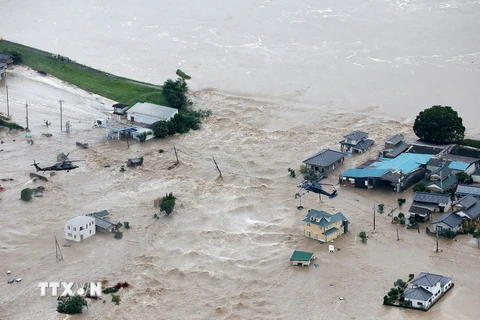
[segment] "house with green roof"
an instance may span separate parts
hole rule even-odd
[[[291,262],[293,266],[309,266],[311,262],[312,259],[315,259],[314,255],[312,252],[308,252],[300,251],[295,250],[290,259]]]
[[[304,221],[304,234],[306,237],[314,239],[323,242],[328,242],[333,240],[345,233],[348,232],[348,226],[349,222],[344,215],[340,211],[334,214],[330,214],[326,212],[310,209]]]

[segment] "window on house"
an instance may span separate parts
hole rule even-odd
[[[73,231],[76,231],[76,229],[77,228],[73,227]]]
[[[69,226],[67,226],[67,229],[70,230],[72,228]]]
[[[89,233],[91,234],[92,232],[90,229]]]
[[[76,239],[76,235],[74,235],[74,239]]]
[[[68,233],[67,235],[68,237],[72,237],[72,233]]]
[[[421,302],[417,302],[418,307],[419,306],[423,306],[423,303]]]
[[[310,231],[306,231],[305,233],[307,237],[310,237]]]

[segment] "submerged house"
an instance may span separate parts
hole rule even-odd
[[[125,115],[126,115],[126,111],[127,111],[129,107],[128,104],[121,103],[117,103],[112,106],[114,110],[113,113],[113,114],[122,116]]]
[[[432,225],[434,232],[442,233],[446,231],[452,231],[455,236],[458,232],[462,231],[462,227],[464,219],[458,212],[454,212],[450,213],[446,213],[441,216],[437,219],[432,222]]]
[[[335,171],[335,168],[343,164],[344,160],[345,154],[341,152],[329,149],[324,149],[307,159],[302,162],[306,165],[307,170],[322,174],[325,174],[331,171]]]
[[[344,140],[340,142],[342,152],[351,153],[362,153],[366,151],[374,144],[374,140],[368,138],[368,133],[361,131],[356,131],[344,136]]]
[[[414,217],[416,221],[421,222],[425,222],[429,220],[430,219],[431,211],[429,208],[420,207],[413,205],[409,208],[408,212],[410,213],[410,217]]]
[[[474,225],[478,225],[480,222],[480,199],[475,197],[472,195],[467,195],[458,200],[453,203],[453,209],[457,211],[459,215],[463,217],[464,221],[463,225],[466,227]]]
[[[85,216],[77,216],[65,222],[65,227],[64,229],[65,233],[65,237],[67,240],[71,240],[79,242],[95,234],[95,220],[93,217]]]
[[[12,56],[8,55],[10,54],[0,53],[0,63],[2,63],[8,66],[9,65],[14,63]]]
[[[452,280],[451,278],[440,275],[422,272],[411,282],[411,287],[406,290],[402,296],[405,301],[411,301],[411,307],[420,309],[427,310],[446,292],[453,286]]]
[[[150,125],[158,121],[169,121],[178,113],[178,109],[168,107],[145,102],[145,103],[138,102],[132,107],[127,111],[127,119],[133,122],[133,121]]]
[[[353,185],[358,188],[393,187],[396,192],[401,192],[424,178],[426,172],[425,165],[432,156],[428,154],[417,154],[403,153],[393,159],[381,158],[377,160],[371,160],[356,168],[351,168],[340,174],[340,183]]]
[[[402,153],[407,150],[410,146],[410,145],[404,142],[404,136],[401,134],[397,134],[387,138],[385,142],[385,146],[384,150],[380,153],[380,156],[386,158],[395,158]]]
[[[112,233],[118,231],[119,227],[119,223],[114,223],[108,220],[104,219],[105,217],[109,215],[109,213],[107,210],[103,210],[103,211],[87,214],[88,217],[90,217],[94,218],[96,230],[97,231],[105,233]]]
[[[331,241],[345,233],[348,232],[348,226],[349,222],[344,215],[340,211],[334,214],[330,214],[326,212],[310,209],[304,221],[304,235],[309,238],[317,240],[321,242],[327,242]]]
[[[446,212],[450,211],[452,203],[451,198],[449,194],[440,194],[424,192],[415,192],[413,199],[412,207],[426,208],[432,212]]]
[[[293,266],[309,266],[311,262],[312,259],[315,259],[314,255],[312,252],[308,252],[300,251],[295,250],[290,259],[290,263],[291,262]]]

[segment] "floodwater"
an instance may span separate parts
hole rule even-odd
[[[330,109],[346,108],[354,111],[371,106],[381,107],[374,111],[399,120],[413,120],[419,111],[436,104],[453,106],[464,119],[468,136],[479,139],[480,131],[473,115],[478,115],[477,106],[480,96],[477,85],[480,81],[480,45],[478,34],[480,27],[480,3],[475,0],[357,0],[340,1],[326,0],[263,0],[200,1],[182,0],[161,2],[148,0],[122,2],[89,0],[81,1],[40,1],[25,0],[20,7],[16,1],[3,1],[2,6],[7,13],[2,19],[1,37],[60,54],[108,72],[148,82],[161,83],[174,75],[177,67],[191,75],[190,87],[195,90],[209,90],[236,95],[273,100],[280,104],[295,102],[314,107],[326,106]]]
[[[307,212],[296,210],[300,200],[294,198],[300,179],[288,177],[287,167],[298,168],[302,160],[324,147],[337,148],[337,142],[352,126],[369,131],[374,139],[381,141],[393,133],[402,132],[409,140],[413,138],[409,124],[377,117],[370,108],[344,113],[321,108],[308,108],[289,103],[279,108],[277,104],[227,96],[210,92],[193,94],[194,106],[213,109],[213,115],[205,121],[201,130],[180,136],[138,143],[106,140],[104,129],[92,128],[94,119],[107,116],[112,102],[23,68],[17,68],[8,74],[10,105],[14,120],[25,126],[25,101],[29,101],[29,123],[35,144],[29,145],[23,133],[0,131],[1,179],[14,179],[0,183],[8,190],[0,195],[0,260],[3,271],[12,269],[0,286],[0,314],[2,319],[58,319],[55,297],[41,297],[37,282],[50,281],[127,281],[133,286],[120,292],[121,304],[116,308],[107,296],[105,304],[94,301],[82,319],[292,319],[475,319],[477,314],[480,252],[471,236],[460,236],[453,242],[439,241],[440,253],[434,253],[435,239],[421,232],[399,228],[399,241],[389,213],[396,205],[397,193],[378,190],[361,190],[336,185],[340,196],[331,200],[308,194],[301,199],[305,207],[333,212],[342,211],[351,222],[350,231],[333,243],[340,250],[329,254],[326,246],[303,236],[302,220]],[[424,271],[453,276],[455,288],[427,313],[381,306],[383,297],[395,280]],[[112,220],[131,222],[121,241],[111,235],[98,234],[80,243],[66,242],[63,232],[64,221],[74,216],[107,209]],[[34,159],[42,165],[51,165],[59,152],[69,153],[71,159],[80,160],[78,169],[46,176],[50,182],[34,181],[28,177]],[[177,206],[171,216],[154,219],[153,199],[172,191],[177,198]],[[318,267],[300,268],[289,266],[289,259],[294,249],[315,252]],[[18,199],[22,188],[45,186],[44,196],[25,203]],[[341,170],[361,163],[377,154],[381,147],[380,141],[369,153],[348,159]],[[128,157],[144,156],[145,166],[120,172]],[[58,98],[63,100],[63,119],[71,124],[71,133],[60,133]],[[373,234],[373,204],[385,203],[385,214],[376,214]],[[53,236],[57,236],[64,259],[57,263]],[[356,235],[364,229],[370,235],[367,244],[362,244]],[[178,150],[180,165],[169,170],[175,159],[172,142]],[[76,141],[89,143],[89,149],[77,149]],[[220,179],[211,157],[216,159],[223,174]],[[11,277],[24,278],[20,283],[6,284]],[[402,195],[410,206],[412,194],[408,191]],[[48,120],[53,124],[46,128],[42,120]],[[333,175],[328,181],[337,184]]]
[[[309,194],[302,198],[303,206],[333,213],[341,210],[351,222],[350,232],[333,242],[340,251],[328,253],[327,247],[303,236],[302,220],[307,212],[298,210],[297,187],[301,180],[289,178],[287,170],[324,147],[337,148],[341,137],[353,129],[366,130],[377,142],[369,153],[348,159],[340,171],[375,157],[387,135],[402,133],[412,141],[411,123],[417,112],[433,104],[452,105],[463,117],[470,137],[480,137],[474,116],[477,112],[480,46],[477,35],[480,3],[472,1],[263,1],[196,2],[190,1],[139,1],[120,4],[107,1],[36,2],[28,0],[20,6],[13,1],[5,1],[1,37],[60,54],[103,70],[140,80],[161,83],[180,68],[194,77],[189,83],[195,107],[214,111],[198,132],[140,144],[106,140],[104,129],[92,128],[93,119],[105,117],[113,101],[84,92],[55,79],[21,68],[10,71],[7,79],[12,119],[25,126],[25,102],[29,103],[29,123],[35,144],[29,145],[22,133],[0,131],[0,179],[13,178],[1,183],[8,191],[0,194],[0,266],[13,271],[0,286],[0,319],[58,319],[55,297],[41,297],[37,286],[40,281],[128,281],[133,287],[121,292],[121,306],[94,301],[82,319],[360,319],[474,319],[478,316],[480,251],[470,236],[459,236],[456,241],[438,243],[442,252],[434,253],[435,239],[421,232],[399,228],[400,241],[388,215],[399,195],[387,191],[354,189],[338,186],[339,197],[328,201]],[[453,276],[455,288],[427,313],[381,306],[383,297],[395,280],[424,271]],[[131,222],[122,240],[99,234],[81,243],[67,243],[63,234],[63,222],[75,215],[108,209],[113,220]],[[72,159],[87,160],[70,172],[59,172],[46,183],[34,182],[28,177],[33,160],[49,166],[59,152],[69,152]],[[177,196],[177,206],[170,218],[153,219],[153,200],[169,191]],[[319,268],[293,268],[288,261],[294,249],[315,252]],[[44,196],[26,204],[18,199],[22,188],[44,185]],[[128,157],[144,156],[144,167],[119,172]],[[72,124],[71,133],[60,133],[58,100],[63,100],[63,118]],[[386,204],[386,214],[377,214],[374,234],[372,208],[375,201]],[[58,237],[64,260],[56,263],[53,236]],[[175,160],[172,143],[177,147],[181,165],[169,170]],[[364,229],[369,235],[368,244],[362,244],[356,235]],[[4,81],[0,83],[0,106],[6,104]],[[89,150],[77,149],[75,142],[89,142]],[[224,178],[219,178],[211,157],[218,162]],[[6,284],[11,277],[23,277],[20,283]],[[410,206],[411,191],[402,194]],[[49,128],[43,127],[43,119],[53,123]],[[337,184],[335,174],[329,182]]]

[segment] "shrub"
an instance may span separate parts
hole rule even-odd
[[[26,201],[30,201],[32,199],[32,195],[33,193],[31,189],[27,188],[26,188],[21,191],[21,200]]]
[[[455,232],[451,230],[445,229],[446,230],[442,230],[442,232],[440,234],[444,237],[449,238],[447,239],[452,239],[454,238],[456,234]]]
[[[290,177],[295,178],[296,176],[295,170],[294,170],[290,168],[288,168],[288,172],[290,173]]]
[[[120,169],[120,172],[125,172],[126,171],[124,165],[122,165]]]
[[[404,217],[399,219],[399,223],[402,225],[405,225],[406,223],[406,221]]]
[[[61,313],[70,314],[79,314],[83,312],[83,308],[86,307],[88,308],[87,303],[84,297],[77,295],[73,295],[75,296],[61,296],[57,298],[58,303],[57,308],[57,312]]]
[[[361,231],[359,234],[359,236],[361,239],[362,243],[366,243],[368,239],[368,237],[365,231]]]
[[[13,122],[9,122],[5,121],[2,119],[0,119],[0,126],[6,127],[10,129],[10,130],[15,129],[23,131],[25,130],[25,128]]]
[[[384,213],[384,204],[378,204],[378,209],[379,213]]]
[[[317,173],[311,172],[306,172],[308,173],[304,174],[304,180],[312,182],[315,182],[319,180],[319,175]]]
[[[406,201],[407,200],[403,198],[399,198],[397,199],[398,203],[398,205],[401,209],[401,207]]]
[[[112,293],[112,302],[116,304],[114,305],[119,305],[121,300],[120,296],[118,295],[116,295]]]
[[[404,213],[400,212],[398,215],[399,220],[400,219],[405,218],[405,217]]]
[[[114,238],[117,239],[122,239],[123,237],[123,233],[119,231],[116,231],[114,234]]]
[[[165,212],[166,215],[170,215],[173,211],[175,204],[175,200],[165,200],[161,203],[160,208],[160,210],[164,212]]]
[[[153,216],[153,218],[158,219],[159,219],[159,217],[156,212]]]
[[[158,152],[160,153],[164,153],[164,150],[163,149],[159,149]]]
[[[5,50],[2,52],[11,56],[14,64],[21,64],[23,61],[22,56],[23,55],[15,50]]]
[[[414,279],[414,274],[409,274],[409,280],[407,281],[410,281]]]
[[[476,148],[480,148],[480,140],[466,139],[458,143],[461,145],[468,146]]]
[[[128,223],[127,221],[123,223],[125,229],[129,229],[130,228],[129,221]]]
[[[459,182],[463,183],[466,182],[470,182],[471,178],[466,172],[459,172],[455,175]]]
[[[394,282],[394,286],[398,288],[399,288],[399,290],[406,287],[407,285],[407,283],[401,279],[398,279],[398,280]]]
[[[301,174],[305,175],[305,173],[306,175],[308,171],[306,165],[301,165],[299,170]]]
[[[391,298],[387,297],[389,296],[384,296],[383,300],[383,304],[386,305],[392,305],[392,301]]]
[[[427,192],[428,190],[425,182],[422,181],[414,185],[413,190],[415,192]]]

